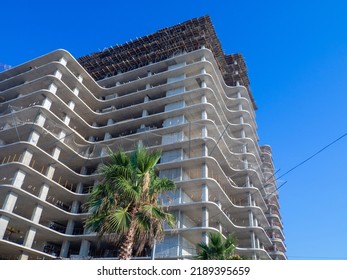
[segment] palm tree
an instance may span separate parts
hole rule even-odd
[[[209,236],[209,243],[207,244],[202,242],[198,244],[199,251],[196,259],[203,260],[222,260],[241,259],[239,256],[234,254],[235,246],[236,241],[233,235],[228,235],[224,241],[221,233],[210,232],[208,238]]]
[[[86,220],[85,227],[96,231],[100,237],[105,237],[111,240],[120,246],[119,253],[119,259],[129,259],[133,253],[137,255],[143,251],[144,247],[148,246],[152,247],[154,240],[161,240],[164,236],[164,221],[172,228],[175,223],[175,219],[173,215],[166,212],[164,208],[159,205],[158,201],[161,194],[165,192],[174,190],[175,186],[174,182],[166,178],[159,178],[155,172],[155,167],[161,156],[161,152],[148,152],[144,147],[137,148],[129,157],[125,152],[120,150],[116,152],[109,151],[110,159],[109,163],[103,165],[100,170],[103,177],[103,181],[95,187],[87,200],[86,205],[92,214]]]

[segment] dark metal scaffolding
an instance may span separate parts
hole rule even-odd
[[[78,61],[91,75],[95,80],[100,80],[106,77],[114,76],[121,72],[125,72],[157,62],[167,59],[182,52],[190,52],[204,47],[210,49],[213,53],[217,62],[226,84],[230,86],[235,86],[238,82],[248,89],[254,108],[256,108],[255,103],[250,90],[246,66],[243,58],[241,54],[237,54],[225,55],[222,48],[213,26],[211,20],[207,15],[203,17],[195,18],[180,24],[170,27],[162,29],[154,33],[123,44],[111,47],[99,52],[80,57]]]

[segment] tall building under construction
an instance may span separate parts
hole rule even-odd
[[[76,59],[65,50],[57,50],[0,73],[0,259],[78,259],[117,258],[117,248],[107,242],[98,240],[96,233],[84,230],[84,221],[89,212],[83,206],[90,191],[101,179],[97,168],[108,160],[108,149],[131,151],[139,145],[162,150],[162,156],[157,168],[159,176],[175,180],[177,190],[165,197],[162,202],[176,218],[176,229],[167,228],[164,240],[156,245],[155,259],[190,259],[196,255],[198,242],[208,242],[208,232],[219,232],[226,236],[231,233],[238,239],[236,253],[250,259],[287,259],[270,146],[259,146],[255,114],[256,106],[249,84],[245,63],[241,54],[225,55],[209,17],[205,16],[157,31],[153,34]]]

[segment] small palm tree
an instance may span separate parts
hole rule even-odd
[[[202,242],[198,244],[198,254],[196,259],[203,260],[225,260],[238,259],[240,256],[233,254],[236,247],[235,243],[236,243],[235,239],[232,235],[228,235],[224,241],[221,233],[210,232],[208,238],[209,236],[209,243],[207,244]]]
[[[157,151],[153,152],[149,152],[144,148],[140,147],[129,156],[123,151],[114,152],[110,151],[110,162],[102,166],[100,170],[104,180],[99,185],[95,186],[87,200],[86,205],[90,210],[91,214],[86,220],[85,227],[96,231],[100,237],[105,237],[111,240],[120,246],[119,255],[120,259],[129,259],[133,253],[137,255],[143,251],[144,247],[148,246],[152,246],[155,240],[161,240],[164,236],[164,221],[172,228],[175,223],[175,219],[173,215],[166,212],[164,208],[158,204],[158,199],[161,194],[165,192],[174,190],[175,186],[174,182],[166,178],[159,178],[155,172],[155,167],[160,158],[161,153]]]

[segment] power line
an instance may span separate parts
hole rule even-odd
[[[334,140],[325,146],[315,153],[299,163],[290,169],[279,177],[278,176],[277,180],[283,177],[296,169],[316,156],[322,152],[326,149],[334,144],[346,136],[347,136],[347,133],[344,133],[344,134]]]

